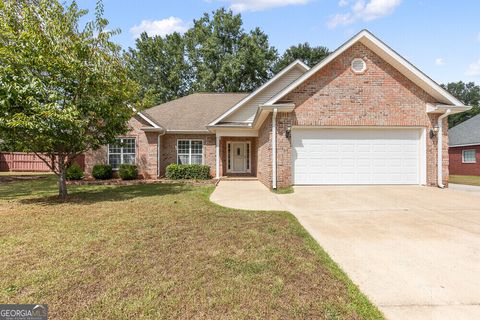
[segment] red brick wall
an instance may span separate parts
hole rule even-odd
[[[258,180],[271,189],[272,185],[272,161],[271,157],[272,153],[271,144],[271,135],[272,115],[270,114],[259,129],[257,141],[258,150],[257,151],[257,176]]]
[[[204,164],[209,165],[212,177],[216,176],[215,175],[215,149],[216,139],[214,134],[168,134],[161,136],[161,156],[160,175],[163,176],[165,175],[166,168],[169,164],[173,163],[177,163],[177,152],[176,148],[178,139],[199,139],[203,140],[204,148]]]
[[[120,137],[136,137],[136,164],[138,167],[140,177],[151,179],[157,177],[157,142],[158,132],[145,132],[139,128],[144,127],[149,127],[149,124],[139,117],[133,117],[129,122],[130,131],[126,134]],[[90,178],[92,169],[95,164],[104,164],[108,163],[108,151],[107,146],[103,146],[97,150],[90,150],[85,153],[85,174]]]
[[[426,103],[436,103],[433,98],[361,43],[357,43],[342,54],[290,93],[284,99],[294,101],[296,108],[292,113],[277,116],[278,166],[278,187],[288,186],[292,183],[291,162],[292,164],[290,142],[285,137],[285,129],[287,125],[318,126],[412,126],[425,127],[428,135],[429,130],[436,124],[438,116],[426,114]],[[427,138],[427,184],[436,186],[436,139]],[[447,122],[445,118],[444,124],[443,147],[444,151],[443,168],[444,183],[448,183],[448,145]],[[363,74],[354,74],[349,67],[353,58],[363,58],[368,67]]]
[[[480,176],[480,145],[475,146],[455,147],[449,148],[449,168],[450,174],[455,175],[469,175]],[[472,149],[476,150],[476,163],[462,163],[462,150],[472,150]]]

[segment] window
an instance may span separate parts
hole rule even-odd
[[[462,153],[462,162],[465,163],[476,163],[476,151],[473,149],[469,150],[463,150]]]
[[[363,73],[366,69],[366,64],[364,60],[360,58],[356,58],[352,60],[351,64],[351,68],[354,73]]]
[[[108,147],[108,162],[112,167],[114,169],[118,169],[121,164],[135,164],[135,138],[117,138],[114,144],[110,144]]]
[[[177,140],[177,164],[203,164],[203,140]]]

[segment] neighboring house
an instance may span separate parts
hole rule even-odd
[[[457,175],[471,175],[480,176],[480,114],[450,129],[449,134],[449,168],[450,174]]]
[[[87,173],[95,163],[108,162],[116,167],[120,162],[136,163],[143,176],[153,178],[165,175],[165,167],[171,163],[201,163],[210,165],[212,176],[219,178],[223,176],[253,176],[270,188],[315,184],[401,184],[442,185],[448,183],[448,162],[447,115],[470,109],[463,104],[369,32],[364,29],[311,69],[300,61],[295,61],[253,92],[248,94],[227,94],[196,93],[143,111],[130,120],[131,132],[118,140],[125,142],[123,147],[107,146],[86,156]]]

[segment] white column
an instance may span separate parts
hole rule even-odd
[[[277,130],[276,126],[277,108],[274,108],[272,118],[272,188],[275,189],[277,188],[277,159],[276,144],[276,140]]]
[[[220,138],[221,138],[217,133],[216,138],[216,179],[219,179],[220,177]]]

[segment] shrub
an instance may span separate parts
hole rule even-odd
[[[173,164],[169,164],[166,169],[166,178],[175,180],[182,179],[196,179],[203,180],[210,179],[210,167],[207,165],[199,165],[195,164],[191,165]]]
[[[77,163],[73,163],[67,168],[66,173],[66,179],[69,180],[82,180],[84,177],[84,173],[81,168]]]
[[[92,176],[96,179],[104,180],[111,179],[113,175],[112,167],[109,165],[101,164],[97,164],[96,166],[95,164],[92,170]]]
[[[124,164],[120,165],[118,173],[119,175],[122,180],[133,180],[138,178],[138,170],[136,165],[128,164]]]

